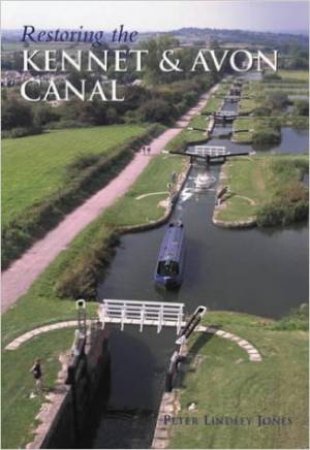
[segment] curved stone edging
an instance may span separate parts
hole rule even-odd
[[[9,343],[5,348],[5,350],[16,350],[24,343],[36,336],[50,331],[73,327],[78,325],[78,320],[71,320],[69,321],[64,321],[42,326],[29,331],[18,337]],[[262,358],[259,352],[254,346],[244,339],[243,339],[238,336],[220,329],[215,328],[211,326],[205,326],[199,325],[196,331],[201,332],[210,333],[223,338],[228,339],[234,342],[238,345],[244,350],[248,353],[251,361],[261,361]],[[92,322],[87,319],[87,323],[88,325]]]
[[[24,343],[36,336],[50,331],[73,327],[78,325],[78,320],[71,320],[69,321],[64,321],[42,326],[29,331],[20,336],[12,341],[7,345],[6,344],[5,350],[16,350]],[[87,324],[91,323],[88,319]]]
[[[239,145],[250,145],[252,144],[252,140],[240,142],[232,137],[230,140],[232,140],[230,141]]]
[[[197,326],[197,332],[202,332],[212,334],[222,338],[227,339],[231,341],[236,343],[239,347],[247,352],[249,357],[250,361],[257,362],[262,362],[262,357],[259,351],[250,343],[246,340],[232,333],[210,326],[202,326]]]
[[[257,221],[256,218],[252,217],[246,220],[242,221],[225,221],[218,219],[214,218],[216,210],[213,215],[212,220],[213,224],[220,227],[227,228],[243,229],[255,227],[257,225]]]
[[[143,194],[135,198],[135,200],[139,201],[140,200],[141,200],[150,196],[163,195],[169,194],[169,192],[167,191],[161,191],[157,192],[153,192],[145,194]]]
[[[181,409],[180,401],[179,396],[179,391],[173,388],[172,392],[164,392],[159,409],[157,421],[154,433],[152,442],[151,449],[165,449],[169,447],[171,424],[165,421],[165,417],[169,416],[176,417]]]
[[[184,173],[180,184],[177,189],[175,199],[173,203],[170,202],[169,207],[162,218],[158,219],[157,221],[153,221],[149,223],[142,224],[130,226],[117,227],[117,232],[121,234],[137,233],[142,231],[146,231],[157,228],[166,223],[169,219],[173,211],[174,205],[178,198],[186,182],[191,167],[192,166],[188,165]]]
[[[212,218],[212,223],[217,226],[224,228],[237,229],[244,229],[251,228],[257,226],[257,221],[256,217],[250,217],[244,220],[228,221],[223,220],[216,218],[220,210],[220,206],[215,205],[214,208]],[[224,171],[224,166],[222,166],[219,176],[219,181],[217,189],[217,193],[221,191],[224,187],[225,180],[227,179],[227,175]]]

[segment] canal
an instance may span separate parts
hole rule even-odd
[[[98,287],[98,298],[132,299],[185,302],[187,311],[192,312],[196,306],[202,304],[213,310],[225,310],[249,313],[271,318],[279,318],[308,299],[308,229],[305,224],[282,229],[259,229],[235,230],[219,228],[212,224],[216,185],[221,167],[215,164],[208,169],[211,185],[209,189],[199,192],[195,190],[195,178],[206,171],[205,166],[197,163],[192,166],[189,176],[175,207],[171,220],[183,220],[185,228],[187,247],[185,274],[184,282],[177,291],[163,291],[155,288],[153,278],[159,248],[166,226],[146,232],[123,236],[115,257],[104,280]],[[112,385],[110,399],[107,410],[102,411],[96,433],[92,436],[90,444],[91,448],[148,448],[151,444],[158,407],[163,389],[164,376],[173,347],[175,335],[169,330],[157,335],[155,330],[149,330],[142,335],[132,327],[128,327],[124,333],[113,328],[110,341],[112,353]],[[308,132],[283,128],[281,144],[268,151],[287,153],[304,153],[308,147]],[[226,138],[218,137],[230,131],[231,127],[217,126],[209,144],[225,146],[231,152],[253,150],[252,146],[233,143]],[[232,110],[237,104],[223,105]]]

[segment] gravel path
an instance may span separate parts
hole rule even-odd
[[[42,239],[38,241],[6,270],[2,275],[2,295],[1,314],[11,307],[18,299],[18,298],[25,294],[36,279],[58,255],[62,250],[66,249],[72,240],[89,224],[101,214],[104,210],[112,205],[117,199],[125,194],[145,168],[153,157],[161,152],[169,141],[181,132],[182,128],[173,128],[166,131],[150,143],[151,149],[151,154],[147,156],[140,151],[136,154],[134,158],[119,175],[115,178],[106,186],[91,197],[71,213],[67,215],[59,225],[51,231]],[[202,96],[198,104],[194,107],[181,118],[176,126],[182,127],[187,126],[191,118],[203,109],[210,95],[217,87],[216,85],[209,93]]]

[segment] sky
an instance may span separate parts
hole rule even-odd
[[[48,0],[34,1],[28,1],[2,0],[1,5],[2,20],[1,25],[3,29],[22,29],[25,24],[45,29],[68,28],[77,28],[82,25],[85,29],[111,31],[122,24],[130,31],[167,31],[184,27],[241,29],[254,31],[295,32],[306,32],[309,27],[309,1],[247,0],[216,0],[191,0],[133,1],[129,0],[123,1],[89,1],[85,0],[77,1],[52,1]]]

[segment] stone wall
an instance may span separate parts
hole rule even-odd
[[[70,366],[75,368],[72,372],[74,379],[62,402],[57,413],[46,434],[39,448],[51,448],[55,449],[74,448],[83,448],[84,434],[88,435],[93,425],[91,421],[94,416],[92,412],[97,403],[97,398],[100,392],[100,397],[107,401],[109,393],[110,365],[110,357],[108,349],[108,337],[105,330],[98,329],[93,333],[91,342],[80,355],[76,355]],[[83,343],[79,344],[84,347]]]

